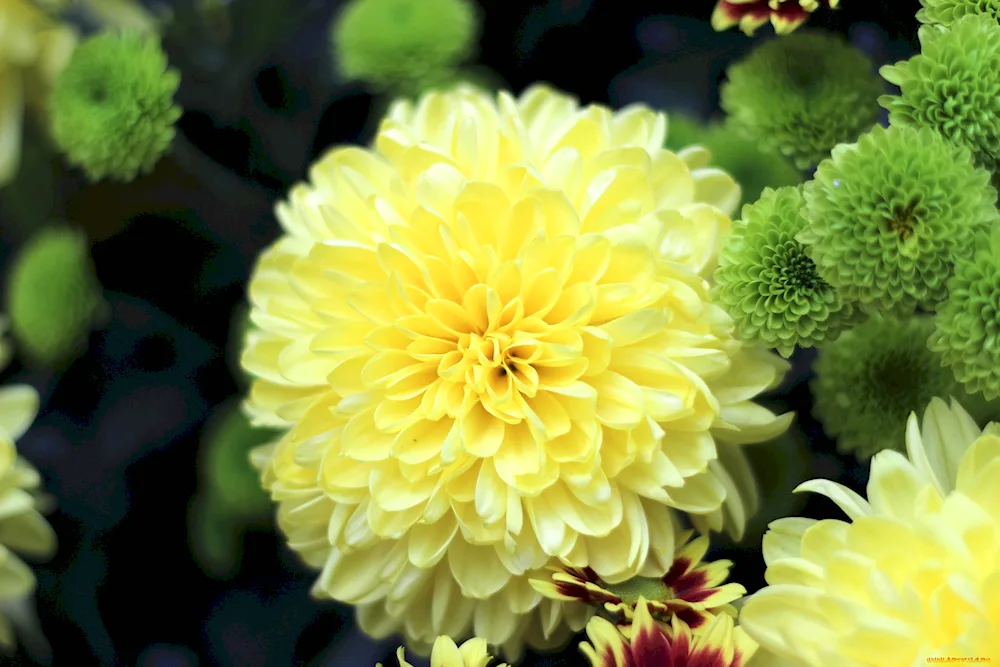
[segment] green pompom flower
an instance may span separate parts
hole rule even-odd
[[[960,259],[956,265],[955,274],[948,283],[949,297],[939,308],[935,317],[936,328],[929,343],[931,349],[941,354],[943,363],[950,367],[958,381],[962,382],[969,393],[980,392],[989,401],[1000,397],[1000,227],[995,227],[991,237],[984,233],[980,238],[981,242],[971,258]]]
[[[878,102],[889,111],[891,124],[923,126],[933,129],[955,144],[967,147],[973,154],[978,164],[993,171],[1000,156],[1000,24],[991,16],[978,14],[963,17],[946,29],[936,26],[922,26],[919,31],[921,53],[895,65],[880,68],[883,77],[900,88],[901,94],[881,96]]]
[[[476,9],[468,0],[351,0],[337,17],[332,32],[335,59],[345,77],[367,81],[377,88],[413,93],[429,86],[441,85],[453,80],[455,67],[470,54],[478,30]]]
[[[741,205],[755,202],[766,187],[776,188],[800,184],[803,174],[790,163],[788,159],[778,153],[761,150],[757,142],[746,139],[723,124],[704,125],[683,116],[670,114],[666,148],[676,152],[693,145],[700,145],[710,152],[711,157],[708,164],[728,172],[740,186],[742,195]]]
[[[251,518],[269,512],[271,505],[269,496],[261,487],[258,473],[250,462],[250,452],[258,446],[277,440],[281,432],[268,428],[253,427],[238,406],[231,406],[222,410],[208,428],[203,441],[203,469],[205,486],[203,490],[224,514]]]
[[[921,23],[936,25],[949,26],[966,15],[981,14],[988,15],[996,19],[1000,16],[1000,0],[921,0],[922,8],[917,12],[916,17]]]
[[[777,350],[784,357],[790,356],[796,346],[809,347],[838,336],[855,322],[853,307],[843,301],[838,292],[820,277],[804,246],[794,238],[808,223],[803,216],[804,200],[798,188],[786,187],[778,190],[766,189],[758,202],[744,207],[741,221],[737,223],[721,248],[719,266],[715,272],[717,298],[734,319],[740,336],[746,341],[761,342]]]
[[[873,73],[873,65],[863,53],[838,36],[805,31],[766,42],[755,49],[748,57],[729,68],[727,81],[720,90],[722,108],[729,114],[728,122],[734,130],[757,142],[764,150],[778,152],[791,158],[799,168],[805,169],[825,158],[836,144],[854,141],[877,122],[879,111],[877,100],[885,84]]]
[[[996,207],[997,192],[989,185],[990,174],[974,165],[967,150],[953,145],[929,129],[905,127],[876,128],[851,145],[840,145],[817,169],[814,179],[803,186],[810,223],[796,238],[807,245],[821,276],[850,301],[858,301],[863,311],[900,315],[910,314],[917,308],[932,309],[947,296],[946,282],[952,273],[955,258],[971,249],[976,230],[999,219]]]
[[[78,46],[70,62],[56,82],[52,96],[52,131],[56,142],[72,164],[80,166],[91,180],[110,179],[129,181],[141,173],[148,173],[170,146],[175,135],[174,125],[182,111],[171,101],[180,83],[179,73],[167,67],[166,56],[155,39],[129,34],[104,33],[90,38]]]
[[[16,257],[8,277],[6,302],[13,336],[32,360],[45,365],[57,365],[70,359],[85,349],[91,328],[101,318],[105,305],[89,253],[88,241],[83,234],[68,228],[52,228],[41,231],[26,243]]]
[[[914,317],[899,321],[875,316],[833,342],[823,346],[814,367],[816,377],[811,384],[814,401],[814,414],[822,423],[827,434],[837,439],[837,449],[843,453],[852,452],[862,461],[883,449],[903,450],[906,420],[916,406],[926,406],[933,397],[955,397],[979,423],[989,415],[991,406],[981,399],[966,394],[949,369],[941,367],[941,356],[927,348],[927,341],[935,327],[931,317]]]

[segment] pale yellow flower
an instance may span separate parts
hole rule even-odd
[[[486,641],[480,638],[473,638],[463,643],[460,648],[453,640],[445,636],[440,636],[435,640],[430,657],[431,667],[488,667],[493,659],[488,653]],[[400,646],[397,651],[397,659],[400,667],[414,667],[404,658],[404,647]],[[505,663],[496,667],[509,667]],[[380,662],[375,667],[382,667]]]
[[[763,543],[769,586],[749,598],[741,613],[741,626],[768,651],[792,664],[813,667],[905,667],[929,664],[939,658],[1000,660],[1000,426],[992,423],[982,433],[960,405],[935,399],[925,412],[922,430],[915,415],[910,416],[906,437],[908,458],[892,450],[880,452],[872,461],[867,500],[837,484],[817,479],[799,488],[828,495],[852,521],[788,518],[774,522]]]
[[[437,635],[480,636],[516,657],[525,641],[542,648],[560,643],[593,613],[584,605],[543,599],[528,581],[551,563],[590,568],[606,583],[664,574],[676,555],[673,511],[687,512],[701,529],[729,527],[738,534],[757,498],[740,444],[768,440],[785,429],[792,416],[776,417],[750,400],[779,381],[787,365],[768,351],[741,348],[728,315],[708,301],[710,273],[740,191],[725,173],[699,166],[705,156],[695,148],[679,156],[663,149],[665,117],[641,106],[614,112],[601,106],[580,107],[573,98],[536,86],[516,99],[503,92],[495,100],[469,87],[394,105],[381,127],[373,149],[334,148],[276,210],[286,234],[261,257],[250,286],[253,324],[242,365],[256,377],[247,406],[256,423],[290,429],[280,443],[257,456],[291,546],[321,572],[314,593],[358,605],[361,626],[375,637],[401,631],[412,648],[426,650]]]
[[[55,21],[34,6],[30,0],[1,0],[0,5],[0,188],[10,181],[17,172],[20,156],[21,136],[26,104],[39,113],[44,114],[48,92],[56,77],[68,61],[76,42],[76,35],[72,29]]]

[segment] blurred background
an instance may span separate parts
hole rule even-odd
[[[173,150],[150,174],[130,184],[89,183],[28,130],[22,167],[15,183],[0,191],[0,260],[6,270],[12,252],[43,222],[62,219],[86,231],[109,309],[83,354],[59,369],[11,363],[1,381],[31,383],[42,395],[42,410],[34,426],[19,442],[19,452],[39,469],[57,507],[49,518],[59,537],[58,555],[38,566],[37,614],[48,643],[25,640],[4,665],[183,667],[370,666],[389,659],[399,641],[375,642],[355,629],[350,609],[308,597],[314,577],[274,534],[270,506],[246,484],[245,448],[267,437],[247,432],[234,411],[246,386],[236,361],[245,289],[257,253],[279,235],[272,207],[320,154],[334,144],[369,142],[389,99],[357,83],[338,80],[329,45],[329,24],[342,3],[332,0],[180,0],[146,4],[151,11],[170,10],[163,46],[183,79],[175,101],[184,108]],[[713,0],[481,0],[482,35],[472,66],[479,79],[518,92],[534,81],[546,81],[587,101],[618,107],[635,102],[705,120],[718,115],[718,88],[727,66],[774,32],[765,26],[753,40],[734,30],[716,34],[708,23]],[[767,402],[799,413],[798,428],[778,444],[749,448],[766,495],[763,510],[740,545],[719,538],[709,558],[731,558],[734,578],[752,591],[764,584],[760,539],[768,520],[793,512],[837,516],[828,501],[792,497],[788,491],[804,479],[825,475],[859,490],[868,474],[864,466],[838,455],[810,414],[810,351],[796,353],[793,372]],[[839,11],[816,11],[808,25],[842,33],[880,66],[916,52],[916,1],[896,3],[844,0]],[[575,643],[558,656],[527,656],[523,665],[582,665]]]

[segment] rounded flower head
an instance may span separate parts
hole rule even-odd
[[[70,359],[85,349],[91,328],[99,318],[105,306],[90,257],[88,241],[83,234],[72,229],[57,227],[41,230],[21,248],[7,277],[7,303],[14,336],[19,344],[33,360],[43,364],[56,365]]]
[[[942,368],[940,355],[928,349],[927,341],[935,326],[930,317],[914,317],[899,321],[874,317],[822,348],[815,365],[816,378],[813,382],[814,412],[830,436],[836,437],[839,451],[853,453],[865,460],[884,448],[902,449],[905,422],[912,406],[925,404],[934,396],[955,396],[965,401],[980,419],[988,414],[986,402],[967,396],[948,368]]]
[[[983,14],[964,16],[946,29],[936,26],[922,26],[919,31],[921,53],[893,66],[884,66],[880,70],[885,79],[900,87],[901,95],[887,95],[879,99],[880,104],[890,111],[890,124],[929,127],[955,144],[970,149],[978,164],[994,170],[1000,157],[1000,25],[994,17]]]
[[[955,259],[970,251],[977,231],[997,220],[996,191],[989,185],[989,173],[973,165],[967,150],[954,146],[930,130],[905,127],[875,128],[855,144],[838,146],[829,159],[820,164],[814,179],[803,186],[810,223],[796,238],[807,245],[821,277],[838,289],[846,300],[857,301],[864,311],[906,315],[918,308],[932,309],[947,296],[946,283],[953,271]]]
[[[773,25],[775,32],[780,35],[792,32],[808,18],[809,14],[822,5],[833,8],[837,7],[839,0],[718,0],[711,19],[712,26],[717,31],[722,31],[737,25],[746,35],[752,36],[758,28],[769,22]]]
[[[71,163],[80,166],[91,180],[107,178],[129,182],[139,174],[148,173],[170,146],[175,134],[174,123],[182,113],[172,100],[181,79],[175,70],[167,69],[167,58],[155,38],[129,34],[104,33],[90,38],[80,45],[57,81],[52,96],[54,138]]]
[[[930,348],[940,354],[942,359],[969,393],[982,393],[987,400],[1000,399],[1000,288],[1000,228],[995,228],[990,235],[985,233],[980,236],[981,244],[971,256],[959,260],[956,264],[955,274],[948,284],[949,297],[939,308],[935,317],[935,330],[929,341]]]
[[[988,15],[996,19],[1000,18],[1000,1],[996,0],[921,0],[922,8],[917,12],[916,17],[921,23],[950,26],[958,20],[967,15],[978,14]]]
[[[741,187],[741,206],[757,201],[766,187],[776,188],[800,184],[803,176],[785,157],[775,152],[761,150],[757,142],[745,138],[723,123],[706,126],[678,115],[670,115],[667,148],[676,152],[694,145],[702,146],[708,153],[704,158],[705,166],[717,167],[729,173]]]
[[[20,159],[21,134],[26,102],[38,111],[45,112],[48,94],[56,77],[69,60],[76,42],[76,34],[71,28],[58,24],[28,0],[4,0],[0,5],[0,139],[0,188],[16,176]]]
[[[381,127],[373,150],[338,148],[325,155],[277,212],[287,234],[263,254],[249,288],[254,325],[242,363],[256,378],[247,404],[258,423],[290,428],[279,444],[258,457],[291,545],[322,571],[315,592],[359,606],[361,627],[379,637],[401,629],[411,647],[441,636],[477,635],[516,654],[524,638],[541,647],[568,637],[563,615],[579,630],[590,612],[582,606],[544,600],[528,583],[535,572],[554,562],[591,569],[606,582],[663,574],[675,556],[673,509],[688,512],[701,529],[740,528],[756,497],[738,443],[765,441],[785,429],[792,416],[776,417],[750,400],[779,381],[788,365],[765,351],[742,349],[727,315],[709,301],[707,280],[739,191],[733,180],[718,170],[694,169],[663,147],[665,118],[647,109],[588,107],[544,87],[534,87],[517,99],[463,89],[394,105]]]
[[[798,488],[828,496],[846,513],[850,521],[789,518],[773,522],[763,544],[768,586],[749,598],[740,615],[741,626],[765,649],[794,664],[812,667],[908,667],[940,659],[973,661],[1000,657],[1000,462],[1000,428],[992,424],[982,434],[967,413],[954,401],[951,408],[936,398],[925,412],[922,430],[912,414],[906,430],[906,456],[893,450],[880,452],[872,461],[866,499],[839,484],[816,479]]]
[[[665,622],[676,615],[692,629],[702,628],[710,623],[716,613],[729,613],[735,617],[735,610],[730,603],[742,597],[746,591],[742,585],[725,582],[732,562],[723,560],[707,563],[701,563],[709,546],[708,536],[702,536],[687,543],[677,555],[667,572],[659,577],[636,577],[617,584],[602,581],[591,568],[574,568],[558,565],[551,567],[551,580],[531,580],[532,586],[548,598],[567,601],[577,601],[603,608],[607,612],[629,621],[634,618],[636,607],[640,599],[645,599],[652,615]]]
[[[853,307],[842,299],[839,293],[818,275],[815,265],[796,236],[808,223],[804,215],[804,200],[798,188],[786,187],[776,190],[766,189],[758,202],[744,207],[742,221],[736,225],[720,251],[720,262],[715,274],[718,298],[733,318],[742,337],[749,341],[759,341],[788,358],[796,346],[809,347],[835,338],[857,320]]]
[[[488,667],[494,659],[489,655],[486,640],[479,638],[473,638],[463,643],[459,648],[451,638],[444,636],[440,636],[434,642],[430,658],[431,667]],[[414,667],[405,660],[404,647],[400,646],[397,652],[397,659],[400,667]],[[505,663],[496,667],[509,667]],[[381,662],[375,667],[382,667]]]
[[[340,13],[334,25],[332,36],[336,60],[345,77],[364,80],[380,88],[400,88],[410,92],[425,85],[447,80],[456,66],[469,55],[476,39],[478,18],[474,5],[467,0],[351,0]]]
[[[694,634],[680,617],[674,616],[669,624],[658,621],[653,617],[647,601],[641,597],[630,625],[620,628],[600,617],[592,618],[586,629],[590,643],[582,642],[579,647],[593,667],[744,667],[757,650],[757,644],[740,628],[734,626],[733,618],[726,614],[715,617],[703,630]]]
[[[770,40],[755,48],[748,57],[729,68],[726,81],[720,90],[722,108],[729,114],[727,121],[734,130],[759,143],[762,149],[781,153],[792,159],[798,167],[805,169],[825,158],[837,144],[853,141],[876,123],[879,111],[877,100],[883,89],[882,80],[871,71],[873,66],[865,54],[837,35],[812,32],[806,32],[779,39]]]

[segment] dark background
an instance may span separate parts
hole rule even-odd
[[[237,400],[242,389],[226,361],[230,327],[257,253],[279,234],[272,206],[331,144],[368,142],[387,101],[358,84],[337,81],[327,45],[328,22],[341,2],[294,0],[232,0],[229,22],[205,26],[193,18],[189,1],[170,2],[178,22],[165,36],[165,48],[184,78],[176,100],[185,109],[174,150],[150,175],[128,185],[89,184],[38,145],[29,148],[18,184],[0,195],[1,262],[35,227],[49,219],[67,220],[86,229],[94,242],[93,257],[113,316],[92,338],[88,352],[60,372],[24,367],[16,360],[4,374],[3,383],[29,382],[42,394],[42,411],[18,450],[39,468],[59,507],[49,518],[59,536],[60,550],[51,562],[36,566],[38,615],[53,650],[46,663],[60,666],[225,667],[366,666],[389,659],[399,641],[374,642],[355,630],[349,608],[312,600],[307,593],[315,574],[304,569],[269,527],[257,527],[245,537],[243,558],[235,575],[222,579],[204,573],[188,547],[188,507],[199,483],[197,457],[203,428],[215,409]],[[482,44],[476,64],[493,71],[515,93],[534,81],[547,81],[587,101],[619,106],[638,101],[707,118],[718,112],[717,90],[727,66],[773,32],[764,27],[752,41],[737,31],[715,34],[708,24],[713,0],[484,0]],[[829,476],[860,490],[868,470],[837,454],[809,413],[809,354],[798,353],[793,374],[769,402],[799,412],[799,433],[771,452],[751,447],[763,481],[775,496],[740,547],[721,540],[710,556],[734,559],[733,578],[755,591],[764,582],[759,540],[766,520],[796,510],[815,517],[839,515],[826,499],[792,502],[788,490],[807,477]],[[840,11],[817,11],[809,25],[840,31],[882,65],[906,57],[916,50],[916,1],[897,4],[844,0]],[[583,664],[574,642],[560,657],[526,657],[522,665]],[[37,665],[24,646],[4,664]]]

